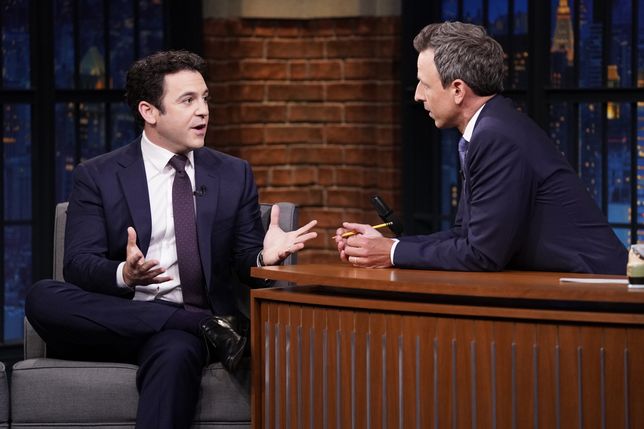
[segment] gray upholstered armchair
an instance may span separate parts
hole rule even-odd
[[[4,363],[0,362],[0,429],[4,429],[9,427],[9,392],[7,379],[5,369]]]
[[[13,366],[11,385],[11,419],[13,428],[134,428],[138,397],[135,381],[137,366],[122,363],[73,361],[47,358],[45,345],[25,318],[24,359]],[[250,370],[248,361],[244,361],[234,376],[226,372],[219,362],[204,368],[202,380],[202,389],[193,424],[193,428],[237,428],[250,426]],[[62,279],[62,266],[67,203],[57,204],[54,234],[54,260],[53,273],[55,279]],[[297,209],[292,203],[280,203],[280,226],[287,231],[297,228]],[[248,315],[248,288],[241,285],[237,303],[242,313]],[[269,223],[271,204],[261,204],[262,221],[266,229]],[[295,263],[296,255],[292,255],[284,262],[288,264]]]

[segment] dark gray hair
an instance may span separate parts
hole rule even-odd
[[[442,22],[444,23],[430,24],[423,28],[414,39],[413,44],[415,49],[420,53],[428,49],[434,50],[434,62],[444,88],[457,79],[461,79],[479,96],[493,95],[503,91],[504,67],[503,59],[504,55],[501,45],[486,33],[485,29],[481,26],[459,22]]]

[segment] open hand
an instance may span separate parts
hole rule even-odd
[[[136,243],[136,232],[133,227],[127,227],[128,237],[126,252],[126,261],[123,270],[123,279],[128,286],[133,287],[136,285],[145,285],[164,282],[173,279],[168,276],[159,276],[167,270],[158,266],[160,261],[154,260],[145,260],[144,256]]]
[[[280,210],[278,205],[273,205],[271,211],[271,217],[270,224],[263,242],[263,260],[265,265],[277,265],[291,254],[296,252],[304,248],[304,243],[309,240],[317,237],[317,233],[309,231],[317,224],[316,220],[311,221],[302,227],[294,231],[286,232],[279,227],[279,212]]]

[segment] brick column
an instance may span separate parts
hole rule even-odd
[[[205,56],[209,64],[209,86],[212,95],[210,128],[207,137],[207,145],[249,161],[253,167],[262,202],[292,201],[301,206],[301,224],[314,218],[319,220],[319,236],[299,258],[301,263],[339,261],[332,236],[343,220],[379,223],[369,201],[371,195],[378,192],[394,208],[400,207],[399,82],[399,17],[360,17],[356,18],[288,19],[209,18],[204,21]]]

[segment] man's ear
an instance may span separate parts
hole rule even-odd
[[[457,79],[452,82],[451,86],[455,104],[460,105],[463,101],[467,90],[468,90],[467,86],[464,81],[460,79]]]
[[[138,110],[145,122],[152,125],[156,124],[157,120],[158,113],[158,109],[150,103],[146,101],[141,101],[138,106]]]

